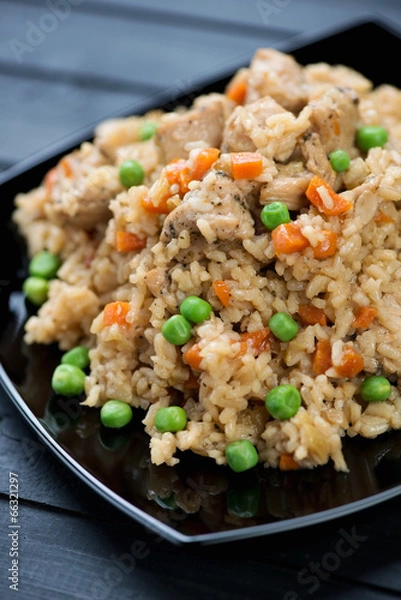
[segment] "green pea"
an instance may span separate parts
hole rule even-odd
[[[281,420],[285,420],[294,416],[298,411],[302,402],[301,395],[297,388],[289,384],[282,384],[270,390],[265,399],[265,405],[267,410],[274,419]]]
[[[150,139],[155,135],[157,128],[157,124],[152,122],[144,122],[140,128],[139,136],[141,141],[145,141]]]
[[[380,376],[370,376],[365,379],[362,383],[360,387],[360,392],[361,396],[365,401],[370,402],[381,402],[386,400],[390,396],[391,392],[391,385],[389,381],[384,377]]]
[[[43,250],[35,255],[30,261],[28,267],[28,271],[31,276],[40,277],[46,279],[51,279],[55,278],[58,270],[61,265],[61,261],[60,258],[47,250]]]
[[[73,348],[64,354],[61,359],[61,364],[70,364],[75,366],[83,370],[87,368],[90,364],[89,355],[89,351],[86,347],[82,346],[78,346]]]
[[[100,414],[101,423],[106,427],[116,429],[126,426],[133,418],[133,414],[131,406],[125,402],[117,399],[110,399],[101,407]]]
[[[341,172],[345,171],[349,168],[350,164],[350,156],[343,150],[339,149],[334,151],[329,154],[329,159],[331,166],[335,172]]]
[[[145,173],[143,168],[139,162],[135,160],[128,159],[122,162],[120,166],[119,173],[120,180],[122,184],[127,188],[140,185],[143,183],[145,177]]]
[[[163,324],[162,329],[162,334],[166,340],[175,345],[183,345],[189,341],[192,335],[192,328],[191,324],[184,316],[180,314],[176,314],[171,317]]]
[[[65,396],[74,396],[84,392],[84,387],[86,375],[84,371],[74,365],[66,364],[61,364],[56,367],[53,373],[51,384],[55,393]]]
[[[268,326],[273,334],[280,340],[284,342],[288,342],[294,338],[297,334],[299,329],[298,325],[294,319],[288,314],[284,312],[278,312],[272,316],[268,322]]]
[[[30,276],[24,281],[22,289],[24,294],[29,301],[33,304],[37,306],[41,306],[48,299],[49,285],[48,280],[41,277]]]
[[[162,407],[157,411],[155,419],[155,425],[156,429],[160,432],[170,432],[174,433],[185,429],[187,422],[187,418],[186,413],[184,409],[178,406]]]
[[[180,304],[180,312],[187,320],[198,324],[199,323],[209,318],[212,311],[211,305],[206,301],[196,296],[189,296]]]
[[[248,440],[243,439],[232,442],[227,445],[225,452],[228,464],[232,470],[238,473],[251,469],[258,463],[258,454],[254,445]]]
[[[261,212],[261,218],[262,222],[268,230],[272,230],[276,228],[279,224],[289,223],[291,219],[287,206],[282,202],[275,201],[271,203],[264,206]]]
[[[359,148],[363,151],[367,152],[370,148],[383,146],[388,140],[388,134],[386,129],[382,127],[378,126],[363,126],[357,130],[356,137],[356,141]]]

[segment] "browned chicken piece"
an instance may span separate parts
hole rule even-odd
[[[330,88],[340,86],[354,89],[360,96],[366,95],[372,91],[373,86],[372,81],[366,78],[363,74],[358,72],[351,68],[344,65],[333,65],[323,62],[319,62],[304,66],[303,71],[303,75],[309,100],[308,101],[319,96],[325,91]]]
[[[260,191],[260,203],[263,205],[275,201],[279,201],[285,203],[289,210],[299,210],[308,204],[305,196],[305,192],[312,176],[310,172],[306,170],[303,162],[292,162],[283,165],[277,164],[278,173],[271,182],[263,185]]]
[[[198,108],[207,107],[210,105],[214,106],[216,103],[221,105],[224,120],[226,120],[229,116],[235,107],[236,103],[228,98],[226,94],[213,92],[207,94],[201,95],[194,99],[193,103],[192,108]]]
[[[83,229],[90,230],[100,223],[105,222],[110,218],[111,214],[108,207],[110,200],[124,189],[119,179],[118,168],[109,164],[102,153],[94,144],[87,142],[80,147],[62,158],[57,165],[44,180],[44,185],[47,195],[47,201],[44,207],[44,211],[49,221],[61,227],[69,225]],[[51,183],[46,179],[51,176]]]
[[[257,129],[266,129],[266,120],[270,117],[274,115],[288,112],[272,98],[268,96],[245,106],[240,106],[236,107],[227,120],[224,130],[222,145],[222,152],[239,152],[254,151],[257,147],[253,135]]]
[[[95,169],[85,177],[79,177],[67,187],[55,192],[55,197],[53,201],[48,203],[45,208],[46,215],[50,221],[62,227],[68,224],[88,231],[101,222],[105,222],[110,218],[109,201],[123,190],[118,175],[118,168],[106,165]]]
[[[320,136],[315,132],[308,132],[299,143],[299,145],[306,161],[306,166],[309,171],[325,180],[333,189],[337,189],[336,182],[337,176],[336,172],[332,169],[327,153],[322,144]]]
[[[341,180],[330,166],[329,155],[333,150],[341,149],[352,154],[354,151],[355,125],[358,121],[358,96],[355,91],[348,88],[333,87],[328,89],[320,96],[308,103],[312,110],[310,117],[311,128],[300,141],[300,148],[306,160],[306,166],[313,173],[320,176],[336,190]]]
[[[306,94],[304,89],[303,72],[302,68],[291,55],[286,54],[274,49],[261,48],[254,55],[250,65],[246,98],[246,104],[251,103],[259,99],[269,95],[283,107],[297,114],[307,102]]]
[[[355,91],[349,88],[334,87],[327,90],[324,94],[310,102],[309,106],[313,109],[310,117],[311,125],[311,129],[319,134],[322,145],[327,155],[331,152],[339,148],[348,152],[353,148],[355,137],[355,125],[358,121],[358,106],[359,98]]]
[[[243,194],[227,173],[220,171],[211,171],[204,179],[198,188],[187,193],[180,205],[165,218],[160,240],[166,244],[171,240],[178,237],[182,230],[199,233],[210,243],[218,240],[226,240],[233,239],[242,240],[252,237],[254,230],[254,223]]]
[[[212,147],[220,147],[223,134],[223,129],[228,110],[235,105],[222,94],[214,94],[209,99],[199,100],[188,110],[182,112],[166,113],[160,121],[156,135],[156,140],[161,149],[163,162],[167,163],[177,158],[188,158],[192,143],[200,142]]]

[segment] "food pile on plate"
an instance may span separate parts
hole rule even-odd
[[[259,464],[284,470],[311,468],[331,462],[338,471],[347,471],[342,445],[345,436],[373,437],[401,427],[401,398],[398,384],[401,371],[401,92],[390,84],[377,87],[362,74],[348,67],[320,62],[301,66],[292,56],[270,48],[257,49],[248,67],[238,70],[224,90],[198,96],[189,107],[179,106],[170,112],[159,110],[100,123],[92,139],[64,157],[48,172],[38,187],[16,197],[13,218],[29,249],[29,273],[22,290],[36,311],[26,321],[26,344],[57,344],[64,355],[51,380],[56,394],[84,394],[83,404],[98,409],[104,427],[126,427],[136,409],[145,410],[144,427],[149,437],[152,463],[174,465],[185,450],[206,456],[241,473]]]

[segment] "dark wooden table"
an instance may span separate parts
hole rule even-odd
[[[401,502],[397,498],[341,519],[292,532],[208,547],[181,547],[170,544],[130,520],[99,497],[65,468],[40,442],[2,391],[0,395],[0,453],[1,475],[0,599],[18,597],[24,600],[103,599],[153,600],[159,598],[268,599],[327,598],[382,600],[401,596]],[[189,91],[197,81],[226,71],[242,61],[246,62],[257,47],[273,45],[300,33],[317,31],[323,27],[345,24],[358,17],[383,17],[401,28],[401,5],[398,0],[328,0],[226,0],[194,2],[187,0],[0,0],[0,170],[4,170],[48,148],[65,138],[166,90],[171,94],[171,99]],[[18,593],[9,589],[10,543],[8,528],[9,471],[19,474],[20,564]],[[398,56],[392,58],[398,69]]]

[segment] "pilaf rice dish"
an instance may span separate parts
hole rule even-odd
[[[331,461],[337,471],[348,471],[342,450],[345,436],[373,438],[387,431],[401,428],[401,235],[401,91],[390,85],[376,86],[362,74],[346,66],[323,63],[301,65],[290,55],[268,47],[256,51],[248,67],[238,70],[224,91],[200,95],[190,105],[105,121],[96,128],[94,138],[61,159],[36,188],[16,196],[13,220],[26,244],[30,259],[45,251],[61,260],[57,274],[49,280],[46,296],[25,324],[26,344],[57,344],[63,353],[78,346],[89,349],[90,364],[85,373],[83,405],[100,409],[113,399],[146,412],[143,423],[149,437],[151,462],[173,466],[179,459],[179,451],[191,451],[241,471],[259,464],[280,469],[313,468]]]

